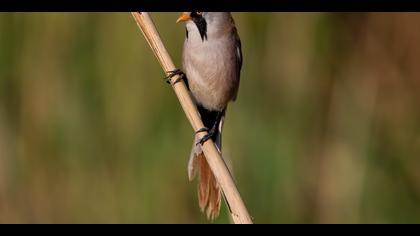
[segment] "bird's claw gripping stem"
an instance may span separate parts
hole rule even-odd
[[[175,69],[175,70],[166,72],[168,75],[164,78],[167,83],[170,84],[175,84],[179,82],[185,78],[185,75],[183,71],[179,69]],[[177,75],[179,76],[175,81],[171,81],[172,78]]]

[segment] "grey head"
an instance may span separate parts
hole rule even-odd
[[[178,18],[177,22],[183,21],[186,22],[187,32],[187,39],[188,37],[188,32],[198,31],[201,37],[202,41],[208,40],[208,37],[217,36],[231,29],[234,25],[233,19],[230,12],[185,12]]]

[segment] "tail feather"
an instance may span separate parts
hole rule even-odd
[[[195,145],[198,141],[196,137],[193,144],[193,148],[190,157],[188,168],[188,172],[189,180],[192,181],[198,174],[198,198],[199,206],[202,212],[206,214],[207,218],[212,220],[218,217],[220,211],[221,203],[221,189],[210,167],[207,162],[206,158],[199,145]],[[216,144],[220,151],[220,144],[221,143],[217,142],[222,140],[218,136]],[[217,134],[220,136],[220,133]]]
[[[189,181],[193,181],[193,180],[197,175],[198,169],[199,169],[198,165],[198,161],[199,159],[198,155],[202,154],[201,149],[195,145],[195,141],[193,144],[193,145],[189,160],[188,167],[188,173]]]
[[[210,181],[210,185],[209,187],[210,189],[209,194],[208,205],[206,213],[207,217],[208,218],[212,220],[218,217],[220,211],[221,201],[221,190],[215,178],[212,173],[211,178],[213,178],[214,179]]]
[[[211,183],[210,181],[212,180],[211,175],[211,171],[208,167],[208,165],[203,154],[198,155],[199,160],[200,170],[200,174],[198,186],[198,193],[199,205],[201,210],[204,211],[209,202],[211,191]]]
[[[201,145],[196,145],[199,140],[196,134],[193,144],[189,162],[188,167],[188,177],[191,182],[197,175],[199,176],[198,185],[198,198],[199,206],[202,212],[206,214],[207,218],[212,220],[218,217],[220,211],[221,203],[222,191],[219,185],[208,164],[205,156],[201,149]],[[221,133],[224,121],[225,114],[223,110],[223,114],[218,122],[218,128],[213,138],[214,141],[219,152],[221,153]],[[214,124],[215,121],[210,119],[205,125],[210,126],[208,125]],[[206,113],[201,112],[202,118],[207,119],[209,117],[204,114]]]
[[[221,191],[219,186],[206,160],[204,155],[202,154],[198,156],[200,164],[200,177],[198,185],[198,194],[199,204],[201,211],[206,213],[207,218],[214,220],[219,214],[221,202]]]

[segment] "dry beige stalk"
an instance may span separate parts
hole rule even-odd
[[[235,224],[252,224],[251,218],[238,191],[230,173],[221,156],[211,139],[202,144],[202,149],[206,157],[208,163],[223,191],[229,208],[231,212],[231,216]],[[166,74],[170,71],[176,70],[176,68],[169,55],[151,18],[147,12],[133,12],[132,14],[136,22],[154,53]],[[190,96],[185,83],[179,82],[172,85],[175,92],[186,115],[194,130],[195,131],[199,130],[204,127],[197,109]],[[205,132],[201,132],[199,138],[201,138],[208,133]],[[179,77],[176,76],[171,79],[175,80]]]

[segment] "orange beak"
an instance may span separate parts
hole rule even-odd
[[[188,14],[184,13],[177,19],[176,23],[178,23],[182,21],[184,22],[190,20],[191,18]]]

